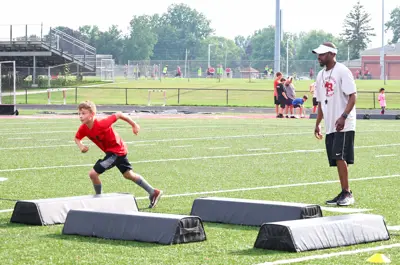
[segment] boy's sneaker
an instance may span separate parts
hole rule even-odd
[[[149,208],[154,208],[157,204],[163,193],[163,191],[161,190],[155,189],[153,195],[151,195],[149,199],[150,199],[150,203]]]
[[[329,205],[337,205],[337,203],[341,197],[344,191],[342,190],[336,197],[331,200],[326,201],[326,204]]]
[[[337,205],[340,206],[347,206],[353,204],[354,204],[355,200],[353,196],[351,191],[343,191],[342,194],[337,202]]]

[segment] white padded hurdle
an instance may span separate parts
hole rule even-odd
[[[66,105],[66,93],[67,89],[65,88],[56,88],[54,89],[47,89],[48,104],[52,104],[51,101],[51,93],[54,92],[59,92],[61,91],[63,95],[63,102],[62,100],[63,105]],[[53,103],[61,103],[59,102],[54,102],[53,100]]]
[[[148,90],[148,104],[146,105],[151,106],[152,102],[151,100],[151,96],[152,92],[162,92],[163,94],[163,102],[161,104],[163,106],[167,105],[166,104],[166,90],[158,90],[152,89],[154,90]],[[153,104],[157,103],[159,104],[161,103],[159,102],[153,102]]]

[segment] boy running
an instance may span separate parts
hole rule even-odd
[[[93,184],[96,194],[102,194],[102,184],[99,176],[107,170],[116,166],[126,179],[128,179],[134,182],[148,192],[149,194],[150,203],[149,208],[154,208],[158,202],[163,193],[161,190],[155,189],[140,175],[132,171],[132,167],[127,157],[127,147],[125,143],[111,126],[119,119],[123,120],[131,125],[135,135],[137,135],[141,127],[133,121],[130,117],[122,113],[116,113],[103,119],[96,119],[96,105],[90,101],[85,101],[78,105],[79,117],[82,124],[79,128],[75,136],[75,141],[82,153],[86,153],[89,148],[83,144],[81,140],[86,136],[101,149],[105,153],[105,157],[101,161],[100,158],[89,172],[89,176]]]

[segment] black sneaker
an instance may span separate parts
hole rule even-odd
[[[351,191],[343,191],[343,192],[338,201],[337,200],[337,205],[340,206],[348,206],[352,204],[354,204],[355,200],[353,196]]]
[[[326,204],[329,205],[337,205],[338,200],[339,200],[342,195],[344,191],[342,190],[336,197],[331,200],[326,201]]]

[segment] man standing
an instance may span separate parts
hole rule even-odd
[[[325,141],[327,154],[330,167],[337,167],[342,191],[334,199],[325,202],[326,204],[344,206],[354,204],[354,198],[349,186],[348,177],[348,165],[354,163],[354,142],[356,122],[356,111],[355,107],[356,97],[356,87],[352,73],[346,66],[336,61],[337,49],[335,45],[329,42],[325,42],[311,52],[318,55],[318,59],[320,66],[325,67],[318,74],[315,87],[318,104],[318,109],[315,130],[315,135],[318,139],[322,139],[320,124],[323,118],[325,121],[326,137]]]

